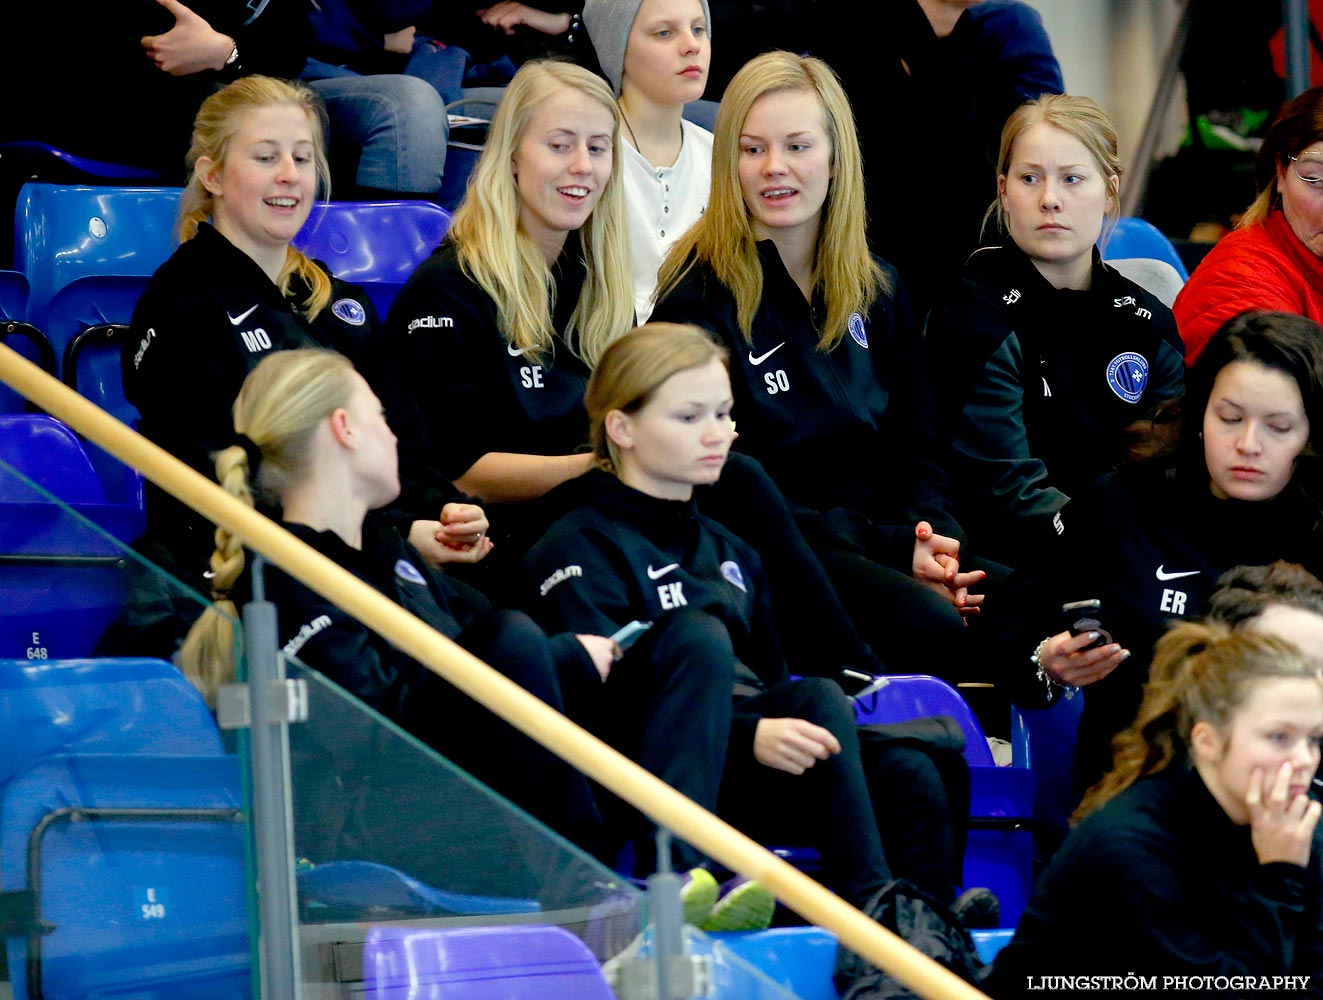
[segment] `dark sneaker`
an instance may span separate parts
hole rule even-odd
[[[1000,903],[995,894],[987,887],[974,887],[965,890],[953,903],[951,909],[968,930],[994,929],[1000,927]]]
[[[702,931],[739,931],[762,930],[770,926],[776,908],[776,899],[770,890],[758,883],[738,876],[721,886],[721,894],[712,909],[709,918],[699,925]]]

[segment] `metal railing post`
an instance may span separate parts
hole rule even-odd
[[[275,605],[264,599],[263,573],[266,561],[256,555],[252,566],[253,600],[244,606],[243,613],[250,714],[250,754],[253,824],[258,870],[258,908],[261,940],[260,955],[261,993],[263,1000],[296,1000],[301,994],[301,971],[297,956],[298,929],[288,724],[306,717],[306,697],[299,694],[304,688],[286,682],[284,662],[279,650]]]
[[[1285,93],[1288,100],[1297,96],[1311,86],[1310,34],[1310,23],[1306,0],[1282,0],[1284,36]]]

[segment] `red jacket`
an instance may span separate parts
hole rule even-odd
[[[1213,334],[1226,320],[1248,309],[1263,309],[1295,313],[1323,323],[1323,262],[1296,238],[1281,210],[1276,208],[1264,222],[1228,234],[1213,247],[1196,268],[1174,302],[1173,311],[1185,345],[1186,363],[1191,365]]]

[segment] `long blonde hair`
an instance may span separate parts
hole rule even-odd
[[[752,224],[739,175],[740,136],[753,103],[770,93],[809,92],[818,99],[831,146],[833,170],[815,250],[811,280],[813,290],[822,294],[828,310],[819,331],[819,350],[829,351],[844,337],[851,313],[866,313],[878,296],[890,291],[885,274],[870,254],[867,242],[863,163],[852,109],[837,77],[825,61],[774,50],[753,58],[736,73],[723,93],[714,133],[712,184],[708,207],[701,219],[675,243],[660,267],[658,301],[674,288],[695,263],[706,264],[735,297],[739,327],[751,343],[753,319],[762,298],[764,280]]]
[[[339,408],[347,406],[355,387],[352,362],[338,353],[321,349],[275,351],[262,360],[246,378],[233,406],[234,429],[261,452],[257,483],[252,483],[248,452],[241,443],[224,448],[215,455],[216,477],[225,490],[251,507],[254,503],[253,487],[277,493],[306,473],[312,439],[323,420]],[[239,617],[231,594],[246,565],[243,544],[227,528],[215,527],[215,548],[210,561],[213,605],[193,625],[180,651],[180,669],[213,706],[218,689],[235,678],[235,644],[232,622]]]
[[[223,169],[233,140],[246,113],[268,107],[286,105],[300,109],[306,115],[313,134],[314,162],[320,189],[324,197],[329,197],[330,181],[329,165],[326,157],[323,120],[325,112],[319,97],[309,88],[299,83],[258,75],[240,77],[207,98],[202,104],[195,118],[190,146],[185,159],[189,177],[181,196],[176,224],[176,237],[181,244],[197,235],[199,224],[214,216],[214,200],[197,171],[198,159],[209,158],[217,169]],[[296,275],[309,290],[309,295],[297,308],[309,320],[315,319],[330,301],[331,279],[311,259],[291,245],[286,249],[286,259],[276,284],[288,299],[293,279]]]
[[[1103,806],[1141,778],[1160,772],[1187,755],[1195,723],[1204,721],[1225,733],[1238,709],[1244,704],[1254,683],[1274,679],[1313,679],[1323,685],[1319,668],[1292,644],[1280,638],[1250,630],[1236,630],[1211,622],[1175,622],[1157,643],[1141,705],[1134,722],[1112,740],[1114,766],[1085,796],[1072,818],[1076,822]]]
[[[590,441],[598,467],[618,473],[619,455],[606,430],[606,415],[613,410],[634,413],[646,406],[659,387],[674,374],[718,360],[728,366],[728,351],[701,328],[687,324],[656,322],[631,330],[607,347],[590,377],[585,393],[585,406],[590,422]]]
[[[491,124],[483,150],[471,174],[465,196],[455,212],[447,238],[455,242],[461,267],[496,303],[501,331],[509,344],[532,356],[543,356],[553,348],[554,278],[540,251],[519,225],[520,197],[512,170],[512,160],[536,108],[562,88],[577,90],[601,104],[612,115],[612,172],[592,213],[580,232],[587,274],[565,335],[571,346],[591,367],[609,343],[634,324],[632,266],[619,149],[619,110],[605,81],[577,65],[553,60],[535,60],[524,64],[507,86]]]

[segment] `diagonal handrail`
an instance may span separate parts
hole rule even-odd
[[[810,922],[833,932],[841,943],[930,1000],[978,1000],[985,995],[750,838],[712,814],[577,725],[294,536],[8,348],[0,344],[0,380],[189,506],[234,533],[245,545],[341,608],[353,608],[357,618],[421,663],[641,811],[733,871],[762,883],[783,903]]]

